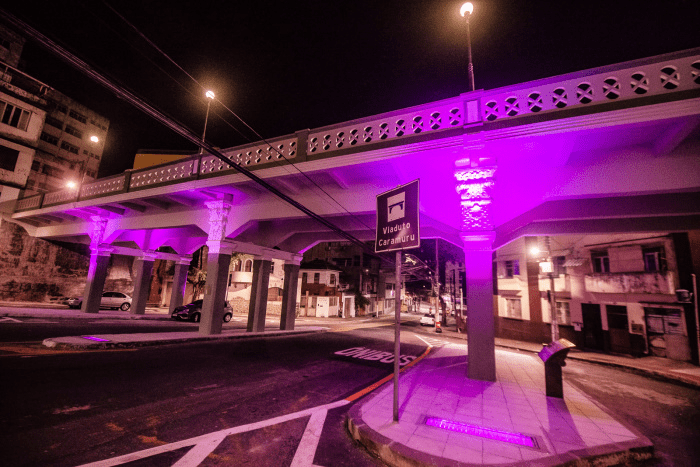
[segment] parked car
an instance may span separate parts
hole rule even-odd
[[[199,322],[201,318],[201,309],[204,301],[200,299],[186,305],[176,307],[171,316],[172,319],[181,320],[186,320],[194,322]],[[233,312],[231,305],[225,301],[224,304],[224,312],[223,321],[227,323],[231,321]]]
[[[420,320],[420,324],[423,325],[435,326],[435,319],[433,315],[428,313],[427,313],[422,316]]]
[[[104,292],[101,297],[100,308],[119,309],[123,311],[127,311],[131,308],[132,298],[129,296],[120,292]],[[69,308],[77,309],[81,307],[83,302],[83,297],[73,297],[67,299],[66,302]]]

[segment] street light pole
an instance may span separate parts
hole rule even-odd
[[[548,259],[550,263],[549,279],[550,285],[549,304],[550,302],[551,325],[552,342],[558,341],[559,337],[558,319],[557,314],[555,298],[554,270],[554,260],[552,256],[550,237],[546,235],[545,239],[545,243],[547,251]]]
[[[207,91],[206,91],[205,95],[208,100],[207,101],[207,108],[206,112],[204,128],[202,136],[202,143],[206,142],[205,141],[206,130],[207,130],[208,117],[211,103],[215,97],[215,95],[213,91],[209,90]],[[199,154],[203,154],[203,148],[204,147],[200,146]]]
[[[470,33],[470,25],[469,23],[470,17],[473,11],[473,5],[471,2],[467,2],[462,5],[460,10],[460,14],[466,19],[467,37],[468,59],[468,70],[470,86],[470,91],[474,91],[475,89],[474,72],[473,68],[472,55]]]

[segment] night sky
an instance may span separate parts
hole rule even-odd
[[[217,97],[265,139],[455,96],[468,90],[466,28],[459,11],[462,1],[376,0],[282,2],[278,1],[112,1],[108,4],[183,68],[198,84],[157,52],[101,0],[23,0],[5,8],[200,135],[206,109],[203,87],[215,90]],[[557,1],[483,0],[473,2],[476,8],[470,22],[476,88],[488,89],[700,46],[700,1]],[[103,177],[129,169],[138,148],[196,150],[193,146],[29,41],[23,54],[25,71],[110,119],[111,125],[99,176]],[[213,104],[206,139],[222,149],[260,139],[218,104]]]

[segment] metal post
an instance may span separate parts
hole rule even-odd
[[[205,120],[204,128],[202,136],[202,143],[206,142],[205,141],[206,130],[207,128],[209,110],[210,110],[211,99],[207,99],[207,109],[206,113]],[[203,146],[200,146],[199,154],[203,154]]]
[[[700,324],[698,306],[697,287],[696,274],[691,274],[693,285],[693,293],[694,307],[696,327],[696,334],[698,353],[698,361],[700,365]]]
[[[474,91],[475,89],[474,73],[472,59],[472,55],[470,34],[469,19],[472,14],[467,14],[466,17],[467,35],[468,57],[468,68],[470,87],[470,91]]]
[[[551,333],[553,342],[559,340],[559,332],[555,297],[554,272],[554,262],[551,250],[550,236],[546,236],[545,241],[547,253],[552,270],[549,273],[550,290],[549,299],[551,319]]]
[[[399,392],[398,387],[399,364],[400,352],[400,311],[401,275],[401,258],[402,254],[401,250],[396,251],[395,270],[395,279],[396,283],[395,294],[395,332],[394,355],[394,371],[393,380],[394,384],[393,405],[393,418],[394,422],[399,422],[398,403]]]

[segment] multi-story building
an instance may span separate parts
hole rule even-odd
[[[338,316],[344,304],[339,282],[340,270],[327,262],[317,259],[309,262],[302,263],[300,267],[297,303],[300,303],[300,314],[307,316],[325,317]],[[351,310],[347,310],[349,314],[345,316],[351,316]]]
[[[109,127],[109,120],[40,81],[28,75],[19,69],[24,40],[21,36],[0,24],[0,67],[2,74],[0,81],[2,96],[2,134],[22,140],[32,151],[21,151],[17,159],[19,166],[11,182],[13,187],[24,191],[23,196],[62,189],[71,181],[77,186],[85,182],[94,180],[97,176]],[[3,162],[4,180],[7,176],[8,167],[16,157],[0,157]],[[11,199],[6,192],[2,199]],[[29,166],[27,171],[27,158]]]
[[[662,233],[565,236],[551,237],[551,253],[547,254],[543,238],[524,237],[498,250],[496,262],[498,297],[497,336],[544,343],[551,340],[550,284],[554,283],[554,298],[559,334],[586,349],[636,355],[653,355],[679,360],[691,360],[689,338],[695,338],[695,332],[686,317],[695,310],[683,290],[691,277],[684,258],[690,258],[688,233]],[[698,237],[697,232],[690,232],[690,237]]]

